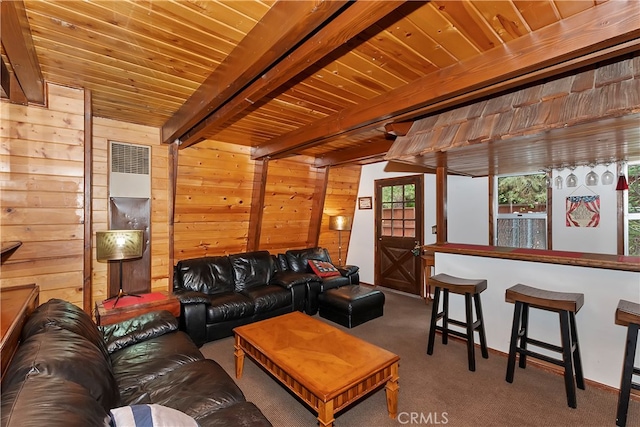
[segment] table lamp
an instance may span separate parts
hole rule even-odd
[[[341,231],[347,231],[351,230],[351,218],[347,216],[337,215],[339,216],[331,216],[329,223],[329,229],[338,231],[338,235],[339,241],[338,245],[339,253],[339,266],[342,266],[341,250],[342,246],[341,241]]]
[[[123,270],[122,266],[123,260],[141,258],[143,254],[143,230],[110,230],[96,232],[97,256],[98,261],[119,261],[119,290],[118,294],[105,300],[106,301],[116,298],[113,307],[115,307],[119,299],[124,296],[131,296],[140,297],[140,295],[130,294],[123,291],[122,281],[123,279]]]

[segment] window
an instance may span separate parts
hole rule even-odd
[[[496,200],[497,210],[495,229],[495,245],[502,246],[539,249],[547,249],[547,174],[532,174],[530,175],[522,175],[500,176],[496,178],[497,182]]]
[[[403,185],[382,186],[382,236],[405,237],[415,237],[415,229],[416,225],[415,216],[415,184],[407,184]]]
[[[640,255],[640,163],[630,163],[627,168],[628,186],[628,191],[626,195],[626,210],[625,233],[626,237],[625,242],[625,254],[630,255]]]

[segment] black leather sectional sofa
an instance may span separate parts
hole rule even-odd
[[[318,310],[318,294],[327,289],[352,284],[359,284],[358,268],[353,266],[339,268],[340,275],[322,278],[313,273],[307,261],[312,259],[330,262],[329,254],[323,247],[288,251],[284,254],[273,255],[266,251],[247,252],[225,256],[202,257],[178,261],[174,269],[174,293],[181,301],[181,329],[185,330],[197,345],[232,335],[235,327],[294,311],[303,311],[313,316]]]
[[[177,410],[180,415],[194,420],[201,426],[271,426],[269,422],[255,405],[247,401],[231,377],[213,360],[205,359],[196,346],[183,331],[179,331],[176,319],[167,311],[152,312],[114,325],[97,327],[86,313],[71,303],[53,298],[39,307],[27,318],[22,330],[21,342],[2,380],[1,423],[3,427],[63,427],[109,426],[113,418],[110,413],[131,408],[135,405],[149,405],[169,411]]]

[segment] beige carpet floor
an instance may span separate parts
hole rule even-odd
[[[586,390],[577,390],[577,410],[567,407],[563,377],[529,365],[525,370],[516,368],[514,382],[510,384],[505,381],[507,358],[491,352],[488,359],[482,359],[478,348],[476,352],[476,372],[467,371],[466,345],[458,340],[449,340],[448,346],[443,346],[438,336],[433,356],[427,356],[426,351],[431,305],[427,305],[419,298],[382,289],[386,294],[385,315],[350,330],[331,323],[335,326],[395,353],[400,356],[399,380],[398,419],[388,418],[384,388],[376,391],[363,400],[338,414],[334,425],[349,427],[377,427],[411,425],[484,426],[615,426],[617,394],[587,385]],[[248,358],[244,365],[243,377],[236,381],[248,400],[255,403],[275,427],[312,427],[318,425],[315,414]],[[201,349],[206,356],[215,360],[235,379],[233,337],[205,344]],[[631,401],[627,426],[640,426],[640,402]]]

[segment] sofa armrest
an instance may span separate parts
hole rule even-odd
[[[344,266],[336,267],[340,272],[342,276],[348,277],[358,272],[359,271],[359,267],[358,266],[350,265],[346,265]]]
[[[270,282],[270,284],[274,284],[280,286],[284,288],[289,289],[294,286],[301,285],[305,285],[310,282],[318,282],[320,281],[319,277],[314,274],[306,273],[297,273],[293,271],[279,271],[275,273]]]
[[[113,353],[126,347],[176,330],[178,329],[178,324],[176,319],[172,313],[163,310],[148,313],[114,324],[99,327],[103,335],[109,354]]]
[[[174,288],[173,294],[177,297],[181,304],[188,304],[197,303],[210,304],[210,296],[206,294],[201,292],[182,289],[178,289]]]

